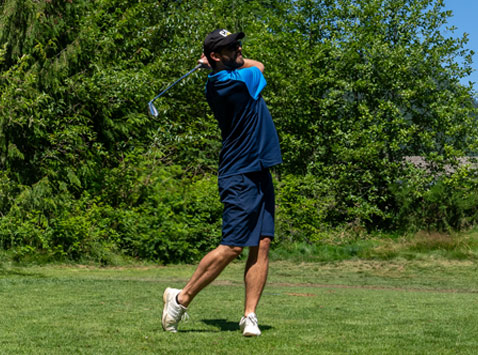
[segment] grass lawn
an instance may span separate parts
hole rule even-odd
[[[276,261],[271,264],[269,281],[257,312],[263,335],[255,339],[241,337],[238,327],[243,305],[242,269],[244,261],[236,261],[211,285],[196,298],[189,311],[191,319],[181,324],[179,334],[163,333],[160,322],[163,290],[166,286],[181,287],[194,270],[193,266],[184,265],[163,267],[147,266],[107,268],[57,265],[20,267],[8,264],[0,267],[0,354],[278,354],[476,354],[478,350],[478,289],[477,264],[468,260],[454,261],[431,257],[414,260],[396,259],[391,261],[353,260],[324,263],[297,263]]]

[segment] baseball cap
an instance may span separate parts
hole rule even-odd
[[[243,32],[233,33],[225,29],[217,29],[207,35],[204,42],[204,53],[209,54],[234,42],[245,37],[245,35]]]

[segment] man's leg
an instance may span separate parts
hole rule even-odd
[[[244,275],[245,287],[245,304],[244,315],[239,324],[241,330],[244,336],[258,336],[262,334],[258,326],[258,321],[255,312],[267,279],[269,258],[268,260],[268,253],[271,241],[271,237],[262,237],[260,240],[259,245],[255,247],[250,247],[248,260],[247,261]]]
[[[230,246],[221,245],[203,257],[195,272],[183,290],[171,288],[166,288],[163,294],[163,298],[164,306],[162,316],[162,326],[165,331],[173,332],[177,332],[177,327],[188,306],[193,299],[199,292],[216,278],[229,263],[233,260],[241,253],[243,248]]]
[[[240,255],[243,249],[242,247],[221,245],[204,256],[190,280],[178,295],[178,302],[185,307],[187,307],[193,299],[202,289],[208,285],[223,271],[225,267],[239,255]]]
[[[245,304],[244,315],[246,316],[251,313],[255,313],[256,308],[258,304],[267,280],[269,260],[268,254],[271,242],[271,238],[266,236],[261,238],[258,246],[254,247],[250,247],[248,259],[246,265],[244,276],[245,288]]]

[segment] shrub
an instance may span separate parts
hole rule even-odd
[[[396,225],[414,231],[422,229],[444,231],[464,230],[470,228],[478,222],[478,211],[476,207],[478,203],[478,171],[470,166],[463,166],[451,174],[435,175],[426,170],[413,168],[408,175],[404,176],[402,180],[394,185],[392,189],[398,204],[398,212],[396,218]]]
[[[288,175],[281,176],[281,180],[276,184],[277,196],[277,235],[279,239],[291,242],[319,242],[331,227],[327,220],[337,204],[333,192],[330,188],[329,181],[324,181],[319,177],[309,174],[302,176]]]

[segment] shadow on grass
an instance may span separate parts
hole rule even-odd
[[[219,328],[219,331],[237,331],[239,330],[239,326],[238,322],[227,321],[226,319],[204,319],[201,321],[207,325],[212,326]],[[271,326],[265,325],[260,325],[261,332],[262,331],[266,331],[272,328]]]
[[[228,321],[224,319],[203,319],[202,322],[209,326],[213,326],[220,329],[195,329],[183,330],[179,330],[179,332],[183,333],[215,333],[223,331],[235,331],[239,330],[239,327],[237,323]]]
[[[225,319],[203,319],[202,322],[210,326],[213,326],[220,329],[220,331],[235,331],[239,330],[239,326],[237,322],[228,321]]]

